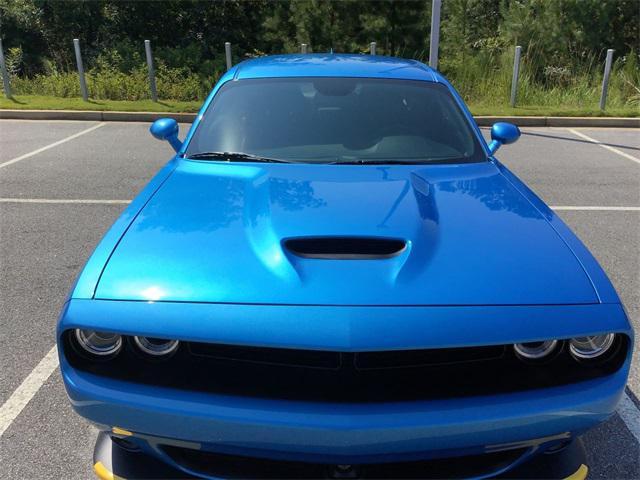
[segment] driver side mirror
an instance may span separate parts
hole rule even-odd
[[[514,143],[520,138],[521,133],[518,127],[514,124],[503,122],[498,122],[493,125],[491,129],[491,138],[492,140],[489,145],[489,150],[492,155],[498,150],[501,145]]]
[[[156,139],[168,141],[175,151],[178,152],[182,146],[182,142],[178,138],[179,126],[175,119],[167,118],[162,118],[153,122],[150,128],[150,132]]]

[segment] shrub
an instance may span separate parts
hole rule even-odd
[[[144,63],[126,73],[119,70],[111,63],[103,59],[96,62],[95,66],[86,72],[85,76],[90,97],[95,99],[116,100],[141,100],[150,98],[150,90],[147,67]],[[160,62],[156,71],[156,83],[159,98],[186,101],[195,101],[204,99],[217,79],[217,73],[207,78],[202,78],[184,68],[169,68]],[[13,77],[12,82],[12,89],[16,95],[39,95],[59,97],[76,97],[80,95],[80,91],[78,74],[74,72],[60,72],[52,71],[47,74],[39,74],[30,78],[22,77]]]

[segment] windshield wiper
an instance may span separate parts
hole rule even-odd
[[[417,163],[412,161],[394,160],[377,160],[355,159],[350,159],[348,160],[340,160],[329,162],[327,164],[334,165],[383,165],[406,164],[415,164]]]
[[[215,160],[238,161],[245,161],[269,163],[293,163],[286,160],[264,157],[257,155],[240,152],[226,152],[208,151],[206,152],[199,152],[188,155],[188,159],[201,160]]]

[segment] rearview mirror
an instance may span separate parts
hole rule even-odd
[[[178,138],[179,126],[175,119],[167,118],[162,118],[153,122],[150,128],[150,132],[156,139],[168,141],[176,152],[178,152],[182,146],[182,142]]]
[[[492,155],[496,152],[501,145],[514,143],[520,138],[521,133],[518,127],[514,124],[503,122],[498,122],[493,125],[491,129],[491,137],[492,141],[489,145],[489,150]]]

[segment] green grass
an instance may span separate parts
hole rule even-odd
[[[474,116],[537,116],[560,117],[640,117],[640,108],[631,105],[619,107],[608,108],[602,112],[597,105],[590,107],[556,106],[526,106],[513,108],[506,105],[493,105],[475,104],[471,103],[469,106]]]
[[[117,100],[90,100],[86,102],[77,97],[66,98],[41,96],[18,95],[12,101],[0,96],[0,109],[64,110],[120,111],[169,112],[167,113],[197,112],[203,102],[197,101],[182,101],[162,100],[156,103],[149,100],[137,100],[133,101]],[[600,116],[633,117],[640,116],[640,109],[635,105],[617,106],[602,112],[596,104],[589,107],[557,106],[528,106],[512,108],[506,105],[477,104],[471,103],[470,108],[474,115],[527,116]]]
[[[197,112],[203,102],[198,101],[184,101],[162,100],[156,103],[150,100],[137,100],[133,101],[119,100],[96,100],[90,99],[87,103],[79,97],[62,98],[45,96],[18,95],[11,99],[0,97],[0,109],[56,110],[85,110],[100,111],[163,112],[175,113],[188,112]]]

